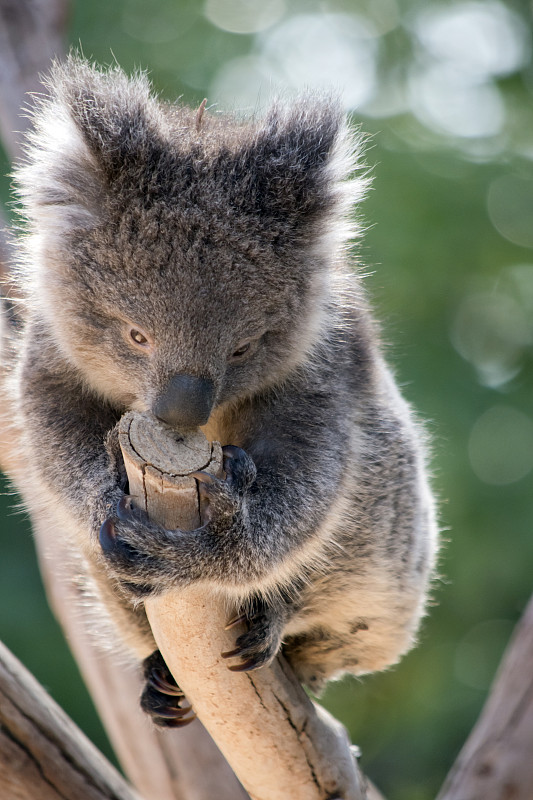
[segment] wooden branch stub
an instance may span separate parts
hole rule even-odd
[[[245,628],[224,631],[225,626],[234,609],[227,595],[217,594],[213,587],[195,584],[146,600],[145,607],[155,639],[169,668],[198,715],[253,800],[362,800],[365,796],[344,728],[325,711],[312,705],[286,661],[280,657],[271,666],[248,673],[230,672],[221,652],[234,648],[235,639]],[[124,451],[131,492],[156,522],[175,529],[180,503],[191,504],[184,517],[194,520],[198,502],[191,487],[183,483],[183,475],[191,471],[191,461],[184,469],[179,462],[183,451],[197,449],[202,453],[200,461],[210,460],[209,445],[202,444],[197,437],[195,445],[162,426],[149,415],[130,412],[120,423],[120,441]],[[215,442],[212,446],[215,464],[221,448]],[[135,434],[141,428],[145,428],[141,437]],[[192,470],[203,467],[196,463]]]
[[[194,530],[200,526],[199,502],[196,479],[189,477],[192,472],[203,470],[218,476],[222,473],[222,454],[219,442],[210,443],[200,431],[186,434],[177,434],[150,415],[130,412],[122,417],[119,429],[119,439],[129,479],[129,491],[138,506],[144,508],[152,519],[168,529]]]

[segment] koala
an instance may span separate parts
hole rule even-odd
[[[37,101],[25,158],[14,174],[24,222],[14,279],[17,302],[5,307],[2,421],[16,458],[8,471],[34,521],[51,520],[79,558],[91,595],[143,664],[146,684],[141,703],[157,724],[174,727],[190,720],[180,692],[158,652],[143,609],[143,598],[200,581],[217,588],[235,611],[227,626],[247,623],[227,657],[230,670],[253,670],[267,664],[282,650],[302,682],[315,692],[342,673],[364,674],[391,666],[413,645],[424,611],[437,549],[435,506],[427,477],[426,435],[400,394],[382,353],[380,338],[352,252],[360,231],[356,212],[370,180],[362,161],[363,136],[350,130],[336,98],[310,93],[272,105],[264,115],[246,119],[160,101],[143,73],[128,78],[119,68],[101,69],[74,55],[51,70],[45,95]],[[131,499],[117,438],[118,419],[129,409],[148,412],[176,431],[200,429],[223,446],[224,477],[200,475],[202,526],[193,532],[165,529],[151,521]]]

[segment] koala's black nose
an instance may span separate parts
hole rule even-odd
[[[156,417],[177,430],[195,428],[206,423],[210,415],[214,401],[215,389],[213,381],[184,374],[177,374],[172,377],[163,393],[157,399],[153,407],[153,412]]]

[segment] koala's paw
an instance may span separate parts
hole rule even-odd
[[[99,529],[99,540],[102,551],[112,575],[126,595],[134,600],[162,591],[172,583],[172,570],[175,566],[180,548],[183,549],[183,538],[188,536],[188,532],[168,531],[164,528],[151,522],[146,512],[136,507],[131,497],[124,494],[117,503],[114,515],[106,519]]]
[[[273,610],[263,608],[251,614],[241,614],[228,622],[226,629],[229,629],[240,623],[247,622],[248,630],[237,638],[234,649],[221,654],[223,658],[240,658],[240,663],[229,665],[229,669],[236,672],[253,670],[268,664],[275,658],[281,646],[281,638],[282,626],[279,617]]]
[[[146,683],[140,699],[141,708],[151,717],[154,724],[163,727],[181,727],[187,725],[196,718],[190,705],[183,705],[185,701],[185,696],[176,683],[165,662],[159,650],[155,650],[143,663],[143,672]]]
[[[244,450],[236,446],[230,445],[222,447],[225,478],[218,478],[208,473],[201,471],[193,473],[199,485],[200,509],[202,523],[209,526],[213,532],[219,534],[229,529],[240,510],[243,499],[256,476],[256,468],[253,461]]]
[[[238,447],[228,446],[223,448],[225,478],[219,478],[202,471],[192,474],[198,481],[201,527],[193,531],[168,530],[150,520],[146,513],[134,505],[132,497],[123,494],[99,529],[99,542],[110,573],[125,595],[134,601],[145,596],[162,592],[174,586],[187,584],[205,575],[204,563],[220,560],[218,554],[223,553],[224,535],[240,523],[244,497],[256,474],[255,465],[246,453]]]

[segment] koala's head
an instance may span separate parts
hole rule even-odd
[[[118,69],[104,72],[74,57],[64,65],[56,65],[48,81],[49,95],[38,107],[26,162],[16,174],[29,230],[25,274],[33,310],[45,321],[62,353],[77,367],[88,385],[119,406],[150,410],[175,427],[194,427],[207,421],[213,407],[276,384],[306,359],[326,325],[331,276],[338,267],[338,254],[347,236],[346,213],[349,203],[365,189],[366,180],[344,181],[353,166],[356,147],[347,135],[341,110],[335,101],[306,95],[288,105],[275,104],[262,120],[240,121],[161,102],[152,95],[145,75],[128,78]]]

